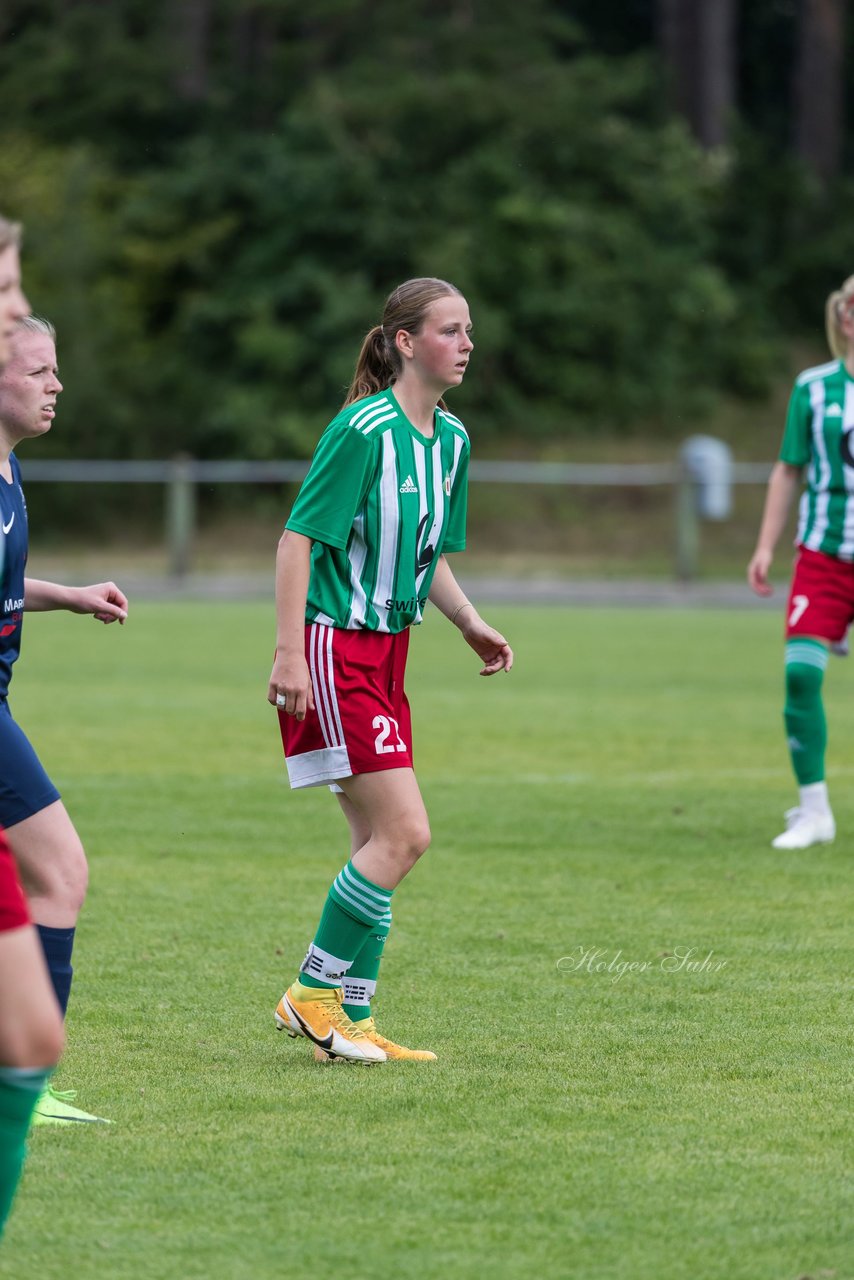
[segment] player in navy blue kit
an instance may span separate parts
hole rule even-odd
[[[58,379],[54,330],[48,322],[32,316],[19,320],[11,337],[11,355],[0,377],[0,524],[4,536],[5,554],[0,591],[0,822],[17,863],[63,1015],[66,1010],[72,977],[71,957],[77,918],[85,896],[88,874],[84,849],[58,794],[22,729],[13,719],[7,699],[13,665],[19,656],[24,613],[60,609],[91,615],[105,623],[126,621],[128,605],[125,596],[112,581],[85,587],[69,587],[24,576],[28,550],[27,514],[18,462],[13,451],[19,442],[44,434],[52,426],[62,385]],[[33,1124],[94,1122],[100,1119],[72,1105],[69,1094],[60,1095],[48,1086],[37,1103]]]
[[[64,1037],[62,1019],[46,966],[43,950],[20,885],[16,863],[0,829],[0,1235],[4,1227],[22,1172],[26,1141],[34,1106],[44,1091],[51,1070],[62,1050]],[[17,324],[30,309],[21,287],[19,252],[21,228],[0,216],[0,373],[10,357],[10,343]],[[6,517],[0,521],[0,581],[4,562]]]

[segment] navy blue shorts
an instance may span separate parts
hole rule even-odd
[[[25,734],[12,717],[6,699],[0,700],[0,826],[10,828],[60,799],[60,794],[50,780]]]

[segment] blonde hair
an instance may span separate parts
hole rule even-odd
[[[35,314],[31,314],[22,317],[16,322],[14,331],[17,335],[21,331],[38,334],[48,337],[55,344],[57,337],[55,327],[46,319]]]
[[[11,222],[0,215],[0,253],[10,247],[20,248],[22,229],[20,224]]]
[[[423,325],[429,307],[440,298],[448,296],[462,296],[460,290],[448,282],[434,277],[423,277],[408,280],[397,287],[389,296],[385,303],[382,322],[371,329],[364,339],[350,386],[342,408],[358,400],[388,388],[401,373],[402,361],[395,344],[395,338],[400,329],[416,335]]]
[[[849,353],[849,341],[840,326],[845,313],[854,307],[854,274],[845,280],[840,289],[831,293],[826,300],[825,313],[826,335],[831,352],[836,358],[845,360]]]

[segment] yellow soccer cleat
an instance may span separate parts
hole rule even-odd
[[[383,1048],[347,1017],[342,1008],[343,992],[341,988],[311,988],[296,982],[285,993],[277,1006],[274,1017],[278,1029],[287,1031],[291,1037],[306,1036],[324,1056],[351,1062],[372,1063],[386,1061],[387,1055]]]
[[[76,1090],[58,1090],[47,1084],[41,1094],[34,1109],[32,1120],[33,1126],[87,1124],[110,1124],[108,1120],[85,1111],[73,1105],[72,1101],[76,1096]]]
[[[423,1050],[416,1050],[396,1044],[379,1033],[373,1017],[354,1022],[353,1025],[376,1046],[383,1050],[388,1060],[402,1060],[425,1061],[436,1060],[437,1055],[431,1051]],[[323,1049],[316,1045],[315,1050],[315,1057],[318,1062],[334,1060],[332,1055],[326,1053]]]

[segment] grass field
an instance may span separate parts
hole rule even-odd
[[[377,1013],[388,1034],[439,1053],[437,1064],[316,1067],[307,1047],[275,1033],[271,1010],[302,958],[327,888],[346,856],[343,822],[325,790],[291,795],[284,782],[274,716],[264,699],[274,627],[270,605],[139,605],[124,631],[61,615],[30,617],[11,702],[60,787],[89,851],[93,884],[79,931],[67,1050],[56,1083],[78,1088],[80,1104],[114,1120],[111,1127],[35,1130],[20,1194],[0,1254],[0,1277],[16,1280],[265,1280],[288,1276],[622,1280],[853,1280],[851,1155],[851,846],[854,829],[854,663],[834,663],[828,675],[831,784],[840,833],[834,846],[780,854],[768,847],[794,794],[780,730],[780,619],[765,612],[486,610],[517,647],[513,675],[482,681],[460,640],[435,616],[414,637],[410,673],[419,775],[432,817],[434,846],[398,892]]]

